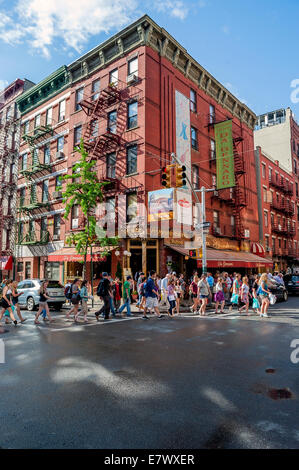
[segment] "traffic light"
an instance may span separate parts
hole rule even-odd
[[[201,248],[190,250],[189,251],[189,257],[192,258],[201,259],[202,257],[202,247],[199,247]]]
[[[171,166],[168,165],[168,166],[162,168],[162,177],[161,175],[162,182],[162,186],[164,186],[166,188],[170,188],[171,186]]]
[[[179,187],[186,186],[187,181],[186,178],[187,177],[186,172],[186,166],[182,165],[176,165],[176,187]]]

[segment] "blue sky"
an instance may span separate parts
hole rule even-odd
[[[298,0],[177,0],[75,0],[0,0],[0,88],[18,77],[38,82],[60,66],[69,63],[142,15],[147,13],[179,41],[197,61],[258,114],[282,107],[290,106],[299,117],[299,103],[291,102],[291,82],[297,79],[299,89],[299,65],[298,58],[299,30],[298,26],[299,8]]]

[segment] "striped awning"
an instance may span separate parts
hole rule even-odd
[[[264,246],[260,243],[256,242],[253,242],[251,245],[251,252],[256,255],[258,256],[265,257],[265,250]]]

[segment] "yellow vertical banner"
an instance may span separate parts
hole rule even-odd
[[[217,189],[222,189],[236,186],[235,185],[234,158],[233,142],[232,131],[232,120],[228,120],[215,125],[216,154],[217,176]]]

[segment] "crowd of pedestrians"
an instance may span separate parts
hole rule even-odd
[[[273,296],[270,289],[273,282],[279,285],[284,285],[282,272],[271,274],[268,269],[263,275],[242,276],[238,273],[216,272],[215,276],[210,273],[200,275],[195,271],[189,280],[183,274],[179,275],[175,272],[169,273],[162,278],[154,271],[150,271],[147,276],[142,272],[136,273],[135,277],[128,275],[123,283],[118,277],[112,278],[107,272],[103,272],[96,292],[97,296],[103,303],[102,307],[94,313],[98,322],[102,316],[106,320],[122,316],[129,317],[133,315],[131,307],[133,296],[137,293],[136,305],[144,320],[149,320],[149,314],[155,314],[159,320],[162,316],[160,309],[166,306],[169,317],[180,315],[182,304],[186,307],[190,306],[191,312],[196,315],[205,316],[207,307],[215,306],[214,314],[223,314],[228,309],[237,308],[240,314],[249,315],[250,306],[253,313],[268,318],[268,310],[270,303],[274,303]],[[71,307],[65,316],[68,320],[73,316],[74,322],[78,323],[78,318],[82,313],[84,322],[88,322],[88,300],[93,299],[93,295],[89,295],[90,289],[89,281],[76,279],[65,285],[65,296]],[[16,314],[22,324],[26,321],[21,312],[18,302],[18,298],[22,293],[17,291],[17,282],[7,280],[2,283],[2,293],[0,319],[5,315],[5,324],[11,321],[17,326]],[[41,314],[44,321],[55,321],[51,316],[47,302],[50,297],[47,291],[48,281],[42,281],[39,296],[39,309],[35,316],[35,324],[40,324],[39,318]]]

